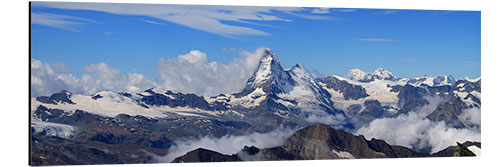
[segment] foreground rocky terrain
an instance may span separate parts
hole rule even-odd
[[[255,161],[278,160],[308,160],[331,159],[349,159],[372,158],[388,158],[433,157],[470,156],[477,156],[467,148],[474,146],[480,148],[482,144],[475,142],[457,143],[457,146],[451,146],[443,150],[433,154],[417,152],[405,147],[390,145],[383,140],[373,139],[367,140],[361,135],[354,135],[348,132],[341,130],[337,130],[324,124],[315,124],[299,130],[286,139],[285,145],[269,148],[259,148],[252,146],[246,146],[238,153],[231,155],[226,155],[213,151],[201,148],[191,151],[184,155],[172,161],[176,163],[187,162],[215,162],[238,161]]]

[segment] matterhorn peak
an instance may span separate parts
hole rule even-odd
[[[272,49],[268,48],[262,48],[258,49],[260,50],[259,52],[262,56],[260,60],[261,63],[262,61],[267,59],[274,60],[278,62],[279,62],[279,59],[278,59],[276,54]]]
[[[276,54],[269,48],[264,48],[261,59],[260,58],[259,64],[256,70],[252,76],[248,80],[244,89],[240,94],[244,95],[248,94],[252,92],[257,88],[262,88],[264,92],[273,91],[282,92],[286,92],[284,85],[293,85],[291,77],[289,73],[282,67],[278,58]]]
[[[264,48],[261,54],[262,54],[262,56],[259,62],[259,67],[264,66],[272,65],[273,64],[281,66],[278,58],[275,52],[273,51],[269,48]]]
[[[273,73],[279,73],[279,72],[284,70],[279,61],[279,60],[276,55],[271,49],[267,48],[265,48],[263,55],[259,62],[259,66],[254,74],[255,77],[253,82],[259,83],[261,82],[265,82],[270,79],[274,77]]]
[[[264,51],[268,53],[271,53],[275,55],[274,51],[270,48],[266,47],[265,49],[264,47]]]

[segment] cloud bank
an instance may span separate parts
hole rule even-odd
[[[33,97],[50,95],[53,93],[63,90],[68,90],[74,93],[81,94],[92,94],[100,91],[107,90],[117,91],[138,92],[155,86],[158,84],[138,73],[130,73],[126,76],[121,73],[120,70],[114,68],[104,63],[94,64],[85,67],[86,74],[83,74],[80,78],[67,73],[56,73],[51,65],[42,62],[31,57],[31,96]]]
[[[399,145],[422,151],[429,150],[432,154],[449,146],[455,145],[458,140],[458,142],[473,141],[481,141],[480,131],[472,129],[458,129],[447,126],[444,121],[435,122],[430,120],[425,117],[436,108],[437,105],[443,101],[438,99],[435,97],[427,97],[427,98],[431,104],[425,106],[415,111],[400,115],[395,118],[383,118],[374,120],[364,127],[359,129],[354,133],[363,135],[368,139],[374,138],[378,139],[382,139],[392,145]],[[471,122],[481,123],[477,121],[477,114],[481,115],[479,110],[478,113],[470,114],[470,112],[478,110],[472,110],[470,111],[466,111],[463,117],[469,117]]]
[[[31,85],[32,97],[52,95],[50,94],[63,90],[67,90],[74,93],[90,95],[103,90],[132,92],[130,93],[140,92],[153,87],[163,90],[168,90],[177,91],[185,93],[195,93],[199,95],[217,95],[221,93],[233,93],[241,91],[249,77],[254,73],[265,50],[264,48],[258,48],[255,52],[243,51],[239,53],[240,56],[225,64],[213,61],[209,61],[206,54],[198,50],[193,50],[188,53],[169,59],[161,59],[157,61],[157,71],[162,81],[156,81],[140,73],[132,73],[124,74],[119,70],[110,66],[105,63],[92,64],[85,67],[86,73],[81,76],[75,76],[68,72],[64,64],[60,63],[51,65],[40,61],[34,58],[31,59]]]
[[[31,58],[31,92],[31,96],[34,97],[42,95],[49,95],[53,93],[58,92],[64,89],[68,89],[67,85],[65,83],[62,79],[58,78],[58,76],[54,70],[49,64],[45,63],[43,63],[37,59]]]
[[[278,146],[283,144],[283,142],[296,130],[281,127],[267,133],[253,133],[248,135],[240,136],[235,136],[227,135],[220,138],[217,138],[206,136],[199,139],[191,140],[180,140],[175,142],[173,146],[169,148],[169,152],[166,156],[160,157],[156,157],[157,161],[162,162],[170,162],[176,158],[185,154],[190,151],[194,150],[198,148],[203,148],[215,151],[220,153],[229,155],[234,154],[240,151],[245,146],[255,146],[259,148],[266,148]]]
[[[193,50],[186,54],[170,59],[160,59],[157,64],[159,74],[164,82],[163,82],[161,86],[169,90],[184,92],[195,93],[201,95],[217,95],[221,93],[233,93],[241,91],[244,87],[246,82],[255,71],[258,65],[260,59],[264,53],[265,49],[263,48],[258,48],[255,52],[241,51],[239,57],[226,64],[219,63],[214,61],[208,61],[205,53],[197,50]]]
[[[346,123],[347,118],[342,114],[331,114],[322,110],[320,110],[312,108],[308,108],[304,109],[305,113],[305,120],[306,121],[313,124],[317,123],[321,123],[329,125],[334,125],[338,126],[335,128],[342,128],[341,124],[342,126],[345,122]]]
[[[471,128],[474,128],[475,130],[480,132],[481,130],[481,112],[480,108],[478,108],[474,107],[474,108],[467,109],[463,111],[463,113],[458,116],[465,124]]]

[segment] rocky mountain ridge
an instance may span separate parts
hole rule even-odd
[[[226,155],[210,150],[199,148],[177,158],[172,162],[176,163],[183,162],[215,162],[238,161],[257,161],[280,160],[308,160],[331,159],[349,159],[372,158],[399,158],[432,157],[469,156],[476,156],[468,147],[473,146],[481,147],[480,143],[476,142],[457,143],[457,146],[451,146],[439,152],[433,154],[417,152],[405,147],[388,145],[385,141],[376,139],[366,140],[362,134],[357,136],[342,130],[338,130],[323,124],[314,124],[297,131],[288,138],[283,145],[270,148],[258,148],[254,146],[245,146],[240,152],[230,155]]]

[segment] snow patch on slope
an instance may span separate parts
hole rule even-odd
[[[471,151],[477,156],[481,156],[481,148],[478,147],[474,145],[472,146],[466,147]]]
[[[36,133],[45,133],[45,135],[50,136],[54,136],[67,139],[70,139],[75,135],[77,128],[69,125],[42,121],[36,119],[32,119],[31,122],[31,127],[34,131]]]
[[[351,159],[355,159],[355,157],[351,154],[349,152],[343,151],[337,151],[333,149],[332,148],[332,152],[338,156],[338,157],[342,158]]]
[[[456,79],[453,76],[449,75],[450,76],[438,76],[432,77],[430,76],[418,77],[411,79],[409,79],[408,83],[409,83],[416,86],[423,86],[424,84],[430,86],[439,86],[450,85],[450,86],[456,83]]]
[[[150,106],[147,108],[138,105],[134,98],[127,97],[111,91],[103,91],[95,94],[95,95],[99,94],[103,98],[94,99],[90,96],[77,94],[72,95],[71,99],[75,104],[60,103],[56,104],[47,104],[37,101],[36,98],[32,98],[31,111],[36,110],[38,106],[42,105],[48,108],[60,109],[66,112],[73,112],[78,109],[94,114],[109,117],[114,117],[120,114],[127,114],[133,116],[140,115],[155,118],[163,118],[167,116],[164,112],[169,112],[181,115],[192,116],[202,116],[201,113],[214,115],[217,114],[222,114],[222,111],[207,111],[196,108],[182,107],[154,106]],[[148,92],[144,92],[141,94],[149,94]],[[227,111],[228,113],[233,111]]]
[[[324,88],[326,89],[331,96],[331,98],[330,98],[334,104],[334,107],[338,109],[340,109],[344,111],[348,111],[348,107],[352,105],[361,105],[362,108],[360,110],[361,112],[364,108],[364,105],[362,105],[366,98],[362,98],[355,100],[351,99],[345,100],[343,93],[340,92],[333,89],[328,89],[324,83],[318,83]],[[346,80],[343,78],[338,78],[341,80]]]
[[[272,74],[272,66],[273,56],[265,55],[260,59],[260,63],[259,68],[255,74],[255,78],[254,83],[257,84],[266,82],[270,77]],[[277,61],[276,59],[275,61]]]
[[[102,98],[95,100],[90,96],[76,94],[71,96],[71,100],[76,104],[56,104],[58,105],[50,104],[42,104],[48,108],[55,108],[63,110],[67,112],[71,112],[77,109],[82,110],[87,112],[104,116],[112,117],[116,116],[120,114],[127,114],[133,116],[137,115],[141,115],[149,117],[165,117],[165,114],[158,110],[150,109],[139,106],[133,99],[119,95],[113,92],[114,93],[108,92],[110,93],[103,93]],[[36,106],[41,105],[41,103],[33,99],[31,104]]]
[[[300,103],[316,101],[316,95],[317,95],[313,89],[314,82],[311,77],[307,75],[304,71],[295,71],[290,74],[292,74],[292,78],[299,84],[295,85],[290,92],[286,93],[279,94],[280,97],[286,99],[295,100],[299,100],[299,105],[301,104]]]
[[[475,78],[477,79],[471,79],[467,77],[464,78],[464,79],[470,82],[478,82],[481,78],[482,77]]]
[[[369,83],[357,83],[360,85],[365,88],[367,92],[370,96],[369,95],[368,99],[378,100],[381,103],[397,103],[398,99],[397,94],[398,96],[398,93],[389,91],[392,89],[387,85],[391,86],[400,85],[400,83],[394,81],[384,80],[375,80]]]
[[[403,85],[405,84],[397,81],[385,80],[381,80],[375,79],[374,81],[367,83],[344,78],[339,76],[334,76],[339,79],[344,80],[354,85],[359,85],[363,87],[370,96],[365,99],[368,99],[377,100],[381,103],[397,103],[398,99],[397,94],[399,93],[395,92],[390,92],[391,88],[387,85],[392,86],[399,85]]]
[[[328,100],[323,95],[322,91],[322,87],[314,80],[314,76],[302,65],[299,63],[294,66],[288,70],[287,70],[296,84],[290,92],[282,93],[278,95],[281,98],[291,100],[298,102],[298,107],[307,110],[315,110],[322,109],[321,104],[324,104]]]
[[[391,106],[391,108],[398,108],[397,101],[398,103],[398,92],[391,92],[391,86],[407,84],[405,83],[407,82],[398,80],[399,81],[373,79],[375,80],[368,82],[362,82],[353,80],[339,76],[333,74],[333,76],[340,80],[345,81],[353,85],[358,85],[364,88],[369,96],[367,97],[361,98],[354,100],[350,99],[346,100],[341,92],[326,87],[325,84],[321,83],[319,84],[326,90],[327,90],[331,97],[330,99],[334,102],[334,107],[342,110],[347,111],[348,107],[352,105],[360,105],[361,107],[360,111],[363,111],[364,107],[363,103],[367,100],[376,100],[380,102],[384,106]],[[394,113],[398,110],[390,110]]]
[[[267,97],[265,92],[261,89],[263,88],[258,87],[251,93],[245,96],[239,97],[241,98],[236,98],[236,97],[232,95],[229,97],[230,101],[229,103],[232,105],[238,105],[248,107],[255,107],[257,106]]]

